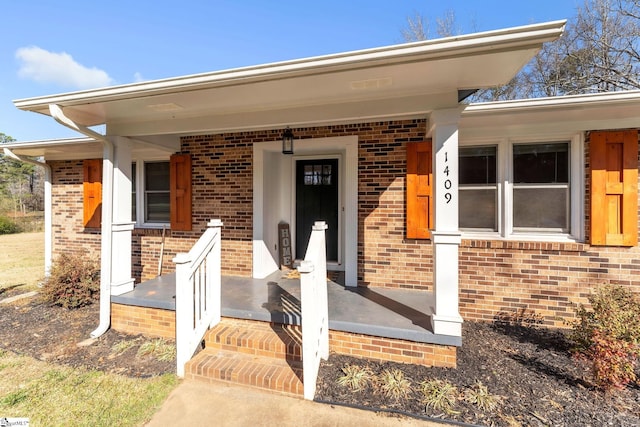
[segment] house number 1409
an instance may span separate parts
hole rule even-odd
[[[448,164],[448,152],[444,152],[445,160],[445,168],[443,172],[447,177],[447,178],[444,182],[444,186],[445,190],[450,190],[452,186],[452,181],[448,178],[450,173],[450,169]],[[444,193],[444,197],[446,201],[447,204],[451,202],[452,198],[452,193],[448,191]]]

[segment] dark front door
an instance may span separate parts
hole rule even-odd
[[[319,159],[317,160],[297,160],[296,165],[296,257],[300,259],[304,258],[314,221],[325,221],[328,226],[326,233],[327,261],[338,261],[338,213],[339,209],[338,198],[338,159]]]

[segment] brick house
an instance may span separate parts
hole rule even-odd
[[[16,156],[44,156],[48,170],[47,261],[62,251],[102,254],[103,323],[127,331],[172,337],[175,320],[170,310],[118,303],[140,283],[158,277],[159,256],[162,274],[172,273],[176,254],[189,251],[213,217],[222,220],[222,275],[260,280],[280,270],[278,223],[290,224],[292,257],[302,258],[314,220],[326,221],[327,268],[337,273],[345,288],[376,291],[378,305],[392,307],[393,291],[405,292],[404,309],[428,315],[427,339],[331,327],[331,350],[367,357],[446,366],[455,366],[455,346],[461,345],[461,319],[490,321],[499,316],[533,315],[553,327],[572,317],[572,303],[583,302],[595,285],[617,282],[640,292],[640,250],[638,246],[638,130],[640,126],[640,91],[474,104],[461,103],[474,90],[507,83],[542,46],[561,35],[565,23],[561,21],[482,33],[239,69],[14,101],[18,108],[48,115],[87,136],[75,139],[13,143],[4,150]],[[283,154],[282,137],[287,128],[294,134],[293,154]],[[106,134],[98,134],[90,127],[106,124]],[[357,318],[358,305],[345,309]],[[417,310],[411,300],[423,299]],[[237,328],[252,328],[241,320]]]

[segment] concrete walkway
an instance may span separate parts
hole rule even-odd
[[[147,425],[148,427],[181,426],[210,426],[225,427],[294,426],[298,427],[353,426],[440,427],[444,424],[404,417],[400,418],[389,414],[378,414],[373,412],[307,401],[241,386],[229,385],[219,383],[209,384],[186,379],[170,395],[161,408]]]

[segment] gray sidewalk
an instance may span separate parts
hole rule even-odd
[[[147,425],[151,427],[178,426],[192,426],[241,427],[278,426],[282,427],[293,426],[300,427],[351,426],[357,425],[362,426],[442,427],[443,424],[404,417],[400,418],[389,414],[378,414],[373,412],[313,402],[245,387],[218,383],[208,384],[186,379],[170,395],[161,408]]]

